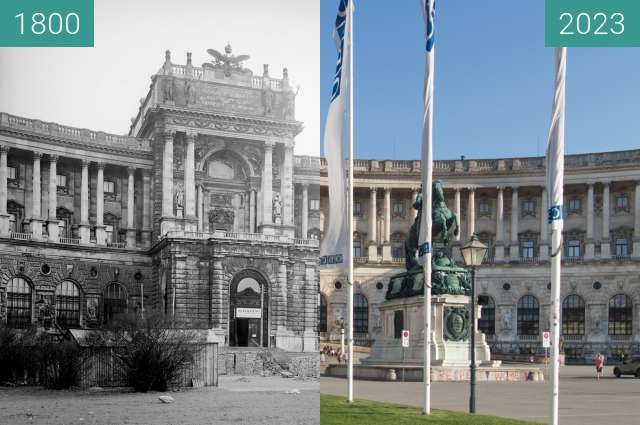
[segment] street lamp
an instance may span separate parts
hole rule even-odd
[[[474,233],[469,241],[460,249],[466,266],[471,268],[471,317],[470,324],[471,328],[470,337],[470,390],[469,413],[476,413],[476,408],[475,404],[476,399],[475,395],[476,391],[476,374],[475,343],[476,299],[475,290],[475,269],[482,264],[487,252],[488,247],[480,241],[475,233]]]

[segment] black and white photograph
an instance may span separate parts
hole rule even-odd
[[[275,1],[95,1],[95,46],[88,48],[0,48],[0,424],[319,424],[318,262],[319,248],[319,2]]]

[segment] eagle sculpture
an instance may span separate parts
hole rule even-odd
[[[210,63],[205,63],[202,67],[222,68],[226,77],[230,76],[233,70],[243,72],[249,72],[241,66],[241,63],[251,58],[249,55],[233,55],[231,46],[228,43],[225,47],[225,55],[214,49],[208,49],[207,52],[215,59]]]

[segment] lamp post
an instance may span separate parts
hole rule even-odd
[[[466,266],[471,268],[471,292],[470,345],[470,388],[469,413],[476,413],[476,369],[475,350],[476,306],[475,283],[475,269],[482,264],[487,252],[488,247],[480,241],[475,233],[474,233],[469,241],[460,249]]]

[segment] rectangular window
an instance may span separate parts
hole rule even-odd
[[[569,209],[571,212],[578,213],[581,211],[581,199],[579,198],[573,198],[569,200]]]
[[[394,200],[393,203],[393,208],[392,213],[394,217],[403,217],[405,213],[404,205],[404,201],[402,200]]]
[[[362,257],[362,252],[361,241],[359,240],[354,240],[353,243],[353,253],[354,257]]]
[[[567,257],[572,258],[579,258],[581,255],[581,244],[579,240],[569,240],[568,243],[567,248]]]
[[[625,195],[620,195],[616,197],[616,209],[618,210],[622,210],[627,211],[628,209],[628,197]]]
[[[628,241],[625,239],[616,239],[615,244],[615,250],[616,254],[615,255],[619,257],[624,257],[628,256]]]
[[[309,202],[309,209],[313,211],[316,211],[320,209],[320,200],[318,199],[310,199]]]
[[[103,190],[105,194],[114,194],[115,192],[115,183],[111,181],[105,181],[107,180],[103,181]]]
[[[67,186],[67,176],[58,174],[56,177],[56,184],[58,188],[66,188]]]
[[[7,179],[12,180],[17,180],[18,176],[16,167],[9,166],[8,168],[7,166]]]
[[[532,240],[526,240],[522,241],[522,257],[525,258],[533,258],[534,256],[534,241]]]
[[[525,216],[535,216],[535,203],[533,199],[526,199],[522,201],[522,215]]]
[[[358,201],[354,201],[353,206],[353,215],[356,216],[360,216],[361,214],[361,203]]]
[[[486,216],[490,215],[489,206],[489,204],[487,200],[486,199],[482,199],[479,203],[479,215],[482,216]]]
[[[392,241],[392,257],[395,258],[403,258],[404,256],[404,242],[402,241],[396,240],[398,241]]]

